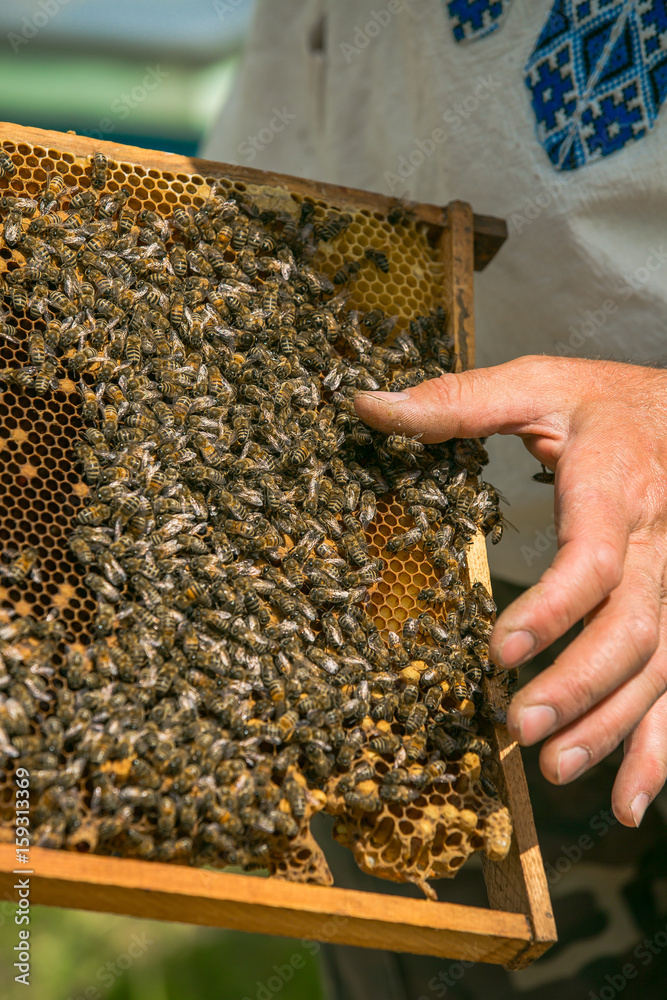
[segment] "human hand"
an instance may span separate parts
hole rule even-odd
[[[616,816],[625,826],[637,826],[667,777],[667,462],[667,372],[612,362],[529,356],[492,368],[445,375],[399,393],[364,392],[355,398],[356,412],[366,423],[384,432],[399,432],[431,444],[454,437],[483,437],[494,433],[517,434],[537,460],[555,472],[555,519],[559,549],[551,567],[498,618],[489,644],[493,660],[502,667],[512,668],[528,661],[583,618],[586,627],[559,657],[513,697],[508,713],[508,730],[521,744],[530,745],[548,737],[541,750],[540,763],[544,776],[556,785],[571,782],[625,741],[625,755],[614,785],[612,804]]]

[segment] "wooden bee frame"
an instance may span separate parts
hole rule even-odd
[[[32,903],[106,912],[302,938],[326,938],[328,942],[501,964],[516,969],[529,965],[556,941],[556,932],[519,749],[503,728],[497,728],[495,741],[502,774],[501,793],[512,814],[514,830],[510,854],[502,863],[483,861],[490,909],[245,876],[174,865],[32,847],[30,853]],[[1,124],[0,141],[6,149],[20,153],[25,164],[2,187],[0,194],[19,192],[40,168],[78,175],[96,150],[125,167],[125,176],[120,176],[143,206],[159,208],[160,197],[175,205],[182,191],[184,203],[195,203],[218,177],[233,181],[238,190],[261,188],[300,203],[304,198],[343,211],[363,213],[369,226],[378,225],[396,205],[382,195],[297,178],[103,142],[79,136]],[[461,369],[474,366],[473,272],[486,266],[507,236],[502,221],[474,214],[468,204],[454,201],[444,208],[423,204],[403,206],[424,231],[442,270],[441,300],[448,313]],[[13,843],[0,843],[0,891],[6,899],[15,898],[16,850]],[[484,538],[478,536],[468,554],[469,579],[490,585]],[[500,695],[491,681],[488,697],[498,704]]]

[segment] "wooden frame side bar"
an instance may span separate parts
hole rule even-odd
[[[198,174],[203,177],[224,176],[246,184],[277,185],[300,195],[376,212],[386,215],[396,199],[376,193],[269,171],[263,171],[239,165],[227,164],[160,151],[141,148],[140,164],[146,168],[179,173]],[[28,143],[46,148],[63,149],[75,156],[86,157],[99,150],[111,159],[137,163],[137,148],[69,133],[62,133],[23,126],[12,123],[0,122],[0,140],[12,141],[18,145]],[[486,267],[506,238],[507,230],[503,220],[477,214],[474,218],[475,236],[475,266],[479,271]],[[404,202],[405,208],[420,220],[439,228],[447,225],[447,210],[431,204]]]
[[[473,213],[470,204],[454,200],[447,205],[445,211],[447,226],[443,231],[441,238],[441,253],[451,276],[451,287],[449,291],[449,301],[444,303],[445,307],[449,312],[451,333],[454,339],[454,348],[458,358],[456,371],[461,371],[475,367],[474,312],[473,269],[474,247]]]
[[[546,876],[538,843],[528,788],[519,747],[504,726],[495,728],[496,748],[500,761],[505,797],[514,822],[514,834],[509,855],[502,862],[490,862],[484,856],[482,860],[490,907],[499,906],[529,915],[533,931],[533,940],[529,948],[510,964],[512,968],[522,968],[531,963],[558,940]],[[481,581],[491,593],[491,586],[485,538],[479,533],[468,552],[467,560],[470,583]],[[504,707],[498,683],[491,679],[486,682],[488,699],[498,707]]]
[[[159,863],[111,858],[31,847],[30,903],[121,914],[336,943],[501,964],[506,964],[529,947],[533,933],[526,915],[380,894],[317,886]],[[15,846],[0,843],[0,891],[6,899],[17,899],[14,883],[26,873],[15,874]]]

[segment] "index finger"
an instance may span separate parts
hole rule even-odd
[[[357,395],[355,401],[356,413],[369,425],[386,432],[397,431],[408,436],[420,435],[420,439],[426,443],[443,441],[453,437],[478,437],[496,433],[563,438],[567,432],[568,420],[566,413],[572,406],[571,378],[560,378],[561,359],[525,357],[491,368],[477,369],[456,374],[445,374],[400,392],[364,392]],[[545,364],[549,365],[552,378],[545,378]]]

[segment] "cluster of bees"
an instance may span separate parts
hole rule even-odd
[[[400,390],[452,369],[455,360],[442,309],[397,333],[397,317],[349,307],[350,282],[364,265],[386,274],[390,261],[379,247],[327,278],[314,266],[320,243],[335,240],[352,220],[334,212],[320,219],[307,201],[296,215],[270,207],[263,211],[245,195],[219,186],[197,210],[175,207],[170,217],[129,207],[129,190],[108,191],[106,159],[97,153],[91,164],[91,186],[68,191],[55,173],[33,198],[5,195],[0,202],[4,243],[24,257],[0,279],[0,291],[8,313],[0,337],[19,340],[13,316],[36,320],[27,342],[29,364],[0,370],[3,382],[40,395],[54,390],[65,372],[79,387],[84,429],[74,448],[90,493],[69,534],[69,545],[97,602],[88,646],[68,645],[66,627],[55,610],[40,620],[10,613],[0,625],[0,760],[31,768],[34,836],[38,844],[182,862],[269,868],[305,835],[309,814],[324,803],[323,791],[343,797],[348,808],[372,813],[389,802],[405,804],[454,779],[450,765],[467,752],[480,755],[486,793],[494,796],[484,718],[498,720],[481,693],[494,606],[483,585],[465,585],[465,548],[477,532],[503,534],[496,490],[479,478],[486,456],[478,441],[430,445],[396,434],[384,437],[359,421],[352,401],[360,390]],[[386,564],[369,551],[368,530],[376,520],[378,499],[397,496],[413,523],[385,540],[388,554],[424,548],[440,580],[419,594],[421,611],[397,632],[381,633],[369,610],[370,595]],[[24,548],[0,568],[4,578],[26,584],[39,570],[37,552]],[[370,760],[380,756],[392,766],[369,790]]]

